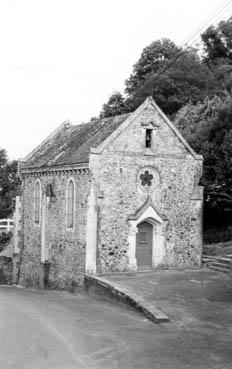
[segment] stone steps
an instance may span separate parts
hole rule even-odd
[[[203,265],[207,266],[209,269],[214,270],[220,272],[228,273],[230,268],[230,264],[232,259],[232,255],[227,255],[223,257],[217,256],[204,256],[202,257],[202,261]]]
[[[208,268],[212,270],[225,273],[229,273],[229,268],[220,267],[215,265],[209,265]]]

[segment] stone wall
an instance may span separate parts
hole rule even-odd
[[[202,203],[203,191],[198,185],[202,170],[202,158],[196,155],[164,117],[152,104],[145,104],[145,108],[140,108],[133,114],[97,148],[92,149],[90,155],[89,170],[58,171],[29,174],[24,175],[22,200],[23,216],[23,237],[19,260],[20,276],[20,283],[26,286],[66,289],[74,289],[77,284],[82,282],[82,276],[86,269],[89,273],[121,271],[130,270],[133,258],[131,245],[135,240],[136,223],[130,220],[149,202],[153,207],[153,240],[159,244],[159,256],[156,268],[194,268],[200,266],[202,245]],[[66,230],[66,194],[68,182],[71,177],[75,184],[75,213],[73,230]],[[35,182],[38,178],[41,184],[43,209],[40,217],[47,220],[35,225],[34,218],[34,196]],[[152,130],[152,147],[145,147],[146,129]],[[162,224],[156,228],[155,222]]]
[[[86,217],[87,199],[91,181],[91,177],[89,171],[85,170],[78,170],[71,172],[66,171],[37,175],[28,175],[24,176],[23,183],[24,188],[23,197],[23,201],[24,213],[23,217],[24,229],[24,246],[21,252],[22,260],[20,271],[20,283],[26,286],[30,286],[43,288],[45,283],[45,287],[61,289],[73,289],[73,286],[79,283],[81,274],[84,270],[85,265]],[[42,192],[42,196],[46,195],[47,187],[51,184],[53,192],[53,197],[46,196],[47,203],[46,208],[45,243],[47,248],[46,253],[48,257],[47,263],[41,262],[42,224],[35,224],[34,219],[34,189],[36,178],[40,180]],[[67,230],[66,225],[66,197],[67,185],[70,178],[74,179],[75,189],[75,205],[74,226],[73,230]]]
[[[16,207],[15,205],[15,210],[13,218],[14,222],[13,240],[14,248],[14,253],[17,254],[19,253],[21,248],[22,248],[23,240],[22,227],[23,229],[23,214],[22,201],[22,197],[20,196],[16,196],[15,201]]]
[[[128,241],[129,229],[128,216],[135,213],[150,197],[156,209],[168,220],[166,229],[163,260],[158,267],[184,268],[189,267],[199,267],[202,244],[201,224],[202,220],[202,192],[199,198],[193,199],[195,193],[198,189],[198,184],[201,174],[202,162],[200,158],[196,159],[157,112],[152,107],[144,111],[104,149],[102,153],[91,154],[90,167],[93,173],[94,182],[98,184],[103,194],[102,205],[100,211],[98,242],[98,271],[103,272],[116,271],[123,271],[128,269]],[[152,145],[151,149],[145,149],[145,130],[142,124],[153,120],[157,125],[157,129],[153,131]],[[146,189],[141,186],[139,174],[143,172],[143,168],[148,168],[156,178],[156,184]]]

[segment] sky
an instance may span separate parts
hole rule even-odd
[[[217,24],[222,19],[227,19],[232,13],[232,7],[216,12],[220,5],[230,3],[222,0],[114,0],[0,0],[0,148],[5,148],[10,160],[23,158],[64,121],[68,119],[74,124],[89,121],[91,117],[98,116],[102,106],[114,90],[123,92],[125,81],[132,71],[132,67],[139,58],[143,48],[159,38],[169,38],[179,46],[191,34],[206,22]]]

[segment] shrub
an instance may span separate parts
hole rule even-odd
[[[207,244],[222,242],[226,242],[227,241],[232,240],[232,226],[224,226],[226,227],[217,228],[213,227],[204,229],[204,236],[203,234],[204,243]]]
[[[1,232],[0,235],[0,252],[3,251],[3,250],[10,241],[13,235],[14,234],[10,231],[8,232]]]

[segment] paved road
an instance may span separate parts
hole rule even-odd
[[[152,273],[138,273],[132,276],[128,275],[112,275],[105,277],[108,281],[112,281],[152,303],[166,313],[170,319],[170,323],[165,324],[165,326],[157,340],[154,347],[162,340],[166,349],[165,356],[170,358],[173,367],[168,362],[164,365],[165,359],[160,356],[160,352],[157,353],[156,358],[161,364],[162,368],[178,368],[207,369],[232,369],[232,278],[223,273],[218,273],[204,268],[199,270],[182,270],[184,271],[164,270],[156,271]]]
[[[155,333],[159,328],[136,313],[100,300],[80,294],[76,295],[66,292],[58,292],[39,291],[0,286],[0,369],[40,369],[44,368],[49,369],[80,369],[84,368],[109,369],[152,368],[155,361],[154,347],[150,339],[155,338]]]
[[[222,340],[213,336],[211,342],[209,334],[210,327],[208,324],[206,336],[202,325],[200,332],[198,323],[190,329],[173,322],[156,325],[134,312],[94,298],[80,294],[75,295],[67,292],[53,292],[7,287],[0,287],[0,369],[80,369],[84,368],[99,369],[204,369],[232,369],[232,336],[226,336],[221,329],[217,330],[222,333]],[[205,345],[201,338],[208,337]],[[232,316],[228,316],[229,324]],[[220,320],[218,324],[220,329]]]

